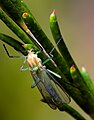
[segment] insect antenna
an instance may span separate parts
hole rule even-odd
[[[50,52],[49,54],[53,59],[53,54],[51,53],[55,50],[53,49],[57,49],[56,48],[62,39],[62,37],[61,37],[54,46]]]
[[[34,40],[38,47],[42,50],[46,57],[47,55],[48,59],[50,59],[54,66],[57,67],[56,63],[53,61],[52,57],[49,56],[49,55],[44,48],[37,39],[29,29],[28,28],[27,33],[33,40]]]

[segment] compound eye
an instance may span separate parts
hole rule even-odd
[[[34,49],[31,49],[31,52],[35,52]]]

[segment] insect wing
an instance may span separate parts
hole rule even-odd
[[[57,108],[53,101],[52,100],[51,96],[47,90],[43,81],[44,81],[44,79],[41,75],[41,73],[39,74],[32,74],[31,72],[33,79],[34,77],[34,80],[40,92],[43,97],[44,98],[40,101],[42,101],[48,104],[51,108],[55,110]]]
[[[44,79],[45,77],[46,76],[47,80],[46,78],[47,82],[46,86],[47,85],[49,85],[53,87],[51,88],[53,89],[49,90],[50,87],[49,86],[47,87],[48,89],[47,90],[49,91],[55,102],[55,104],[59,105],[57,104],[67,103],[67,104],[71,101],[69,96],[66,92],[64,88],[60,85],[50,73],[45,69],[43,72],[45,73],[42,75],[45,75],[45,76],[42,76]],[[47,78],[47,76],[48,76],[48,77]]]

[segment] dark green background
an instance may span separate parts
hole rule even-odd
[[[57,14],[58,19],[62,34],[63,34],[65,42],[69,49],[71,53],[79,68],[84,65],[91,76],[92,80],[94,77],[94,46],[94,11],[94,1],[92,0],[78,0],[80,1],[72,0],[24,0],[24,1],[27,5],[35,17],[42,27],[45,32],[52,41],[53,43],[53,38],[52,38],[49,26],[49,16],[52,10],[55,9]],[[51,109],[47,105],[40,102],[39,100],[41,96],[38,91],[37,88],[33,89],[31,89],[31,85],[32,81],[33,81],[29,72],[22,72],[19,70],[21,65],[23,61],[23,59],[9,59],[4,50],[2,44],[3,42],[0,41],[0,120],[58,120],[73,120],[73,118],[66,113],[64,111],[63,113],[58,111],[58,110],[55,111]],[[4,25],[5,24],[0,21],[0,32],[10,35],[17,39],[19,39]],[[72,101],[70,105],[75,107],[76,108],[89,120],[89,117]],[[12,49],[8,47],[9,50],[12,55],[20,55]]]

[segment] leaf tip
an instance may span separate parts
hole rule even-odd
[[[51,14],[51,15],[55,16],[56,14],[56,10],[54,9]]]
[[[27,13],[23,13],[22,17],[25,18],[27,17]]]
[[[72,65],[70,69],[73,70],[75,69],[74,65]]]

